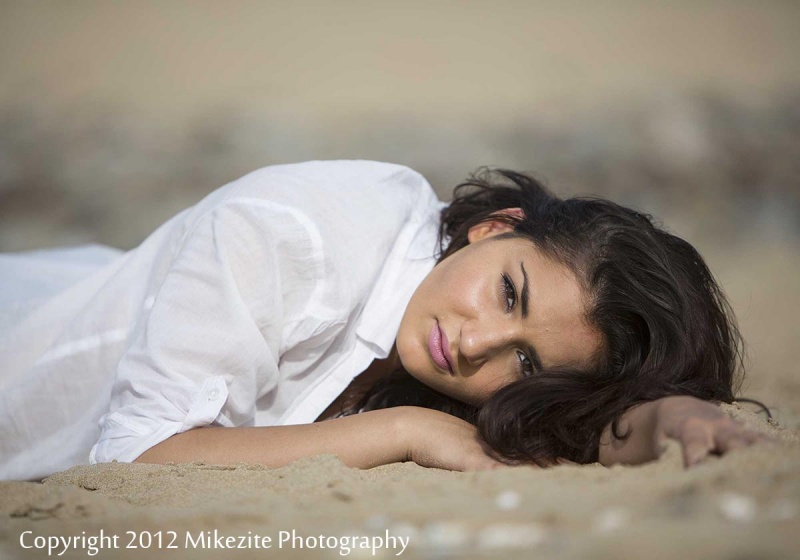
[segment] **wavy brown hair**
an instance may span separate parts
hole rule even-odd
[[[671,395],[688,395],[711,401],[732,402],[744,375],[742,341],[730,306],[700,254],[689,243],[661,229],[650,216],[600,198],[580,197],[560,199],[529,175],[513,171],[482,169],[455,188],[453,202],[442,211],[439,240],[442,260],[468,244],[467,231],[478,223],[500,219],[513,226],[513,235],[529,239],[537,249],[573,270],[588,298],[587,323],[602,334],[603,348],[590,369],[548,368],[503,387],[479,406],[468,405],[428,388],[400,367],[373,385],[342,411],[343,415],[401,405],[423,406],[447,412],[475,424],[481,436],[498,455],[510,461],[546,464],[559,457],[586,464],[597,460],[600,437],[610,423],[615,437],[624,438],[617,425],[622,414],[633,405]],[[523,208],[524,218],[493,214],[505,208]]]

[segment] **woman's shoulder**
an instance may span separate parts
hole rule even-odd
[[[439,202],[429,183],[420,173],[404,165],[366,160],[335,160],[331,161],[315,161],[267,166],[254,171],[215,190],[192,208],[187,218],[191,221],[230,205],[262,208],[266,211],[284,210],[303,215],[314,222],[363,223],[373,228],[385,221],[392,222],[394,217],[403,220],[428,208],[438,208]]]
[[[392,178],[398,179],[414,177],[423,179],[421,174],[407,166],[402,164],[370,160],[312,160],[300,162],[269,165],[253,171],[251,175],[266,175],[291,176],[326,182],[329,179],[346,178],[357,181],[384,180]]]
[[[257,170],[236,181],[240,189],[251,190],[254,194],[269,197],[286,196],[298,203],[318,201],[325,198],[333,199],[350,206],[356,206],[360,203],[372,203],[381,199],[391,199],[396,203],[413,202],[424,192],[433,192],[427,180],[418,172],[404,165],[366,160],[333,160],[329,161],[312,161],[268,166]]]
[[[226,185],[212,193],[191,211],[197,217],[227,206],[248,206],[258,214],[291,214],[310,226],[314,226],[324,238],[345,239],[366,236],[376,239],[386,236],[393,238],[406,222],[428,220],[434,214],[438,215],[441,204],[427,180],[418,172],[404,165],[364,160],[337,160],[333,161],[316,161],[268,166],[252,172]]]

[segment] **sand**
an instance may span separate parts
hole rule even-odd
[[[3,558],[46,558],[47,548],[21,548],[21,535],[26,546],[46,543],[46,537],[106,536],[96,558],[468,558],[548,558],[573,559],[672,558],[800,558],[800,438],[798,432],[769,423],[735,405],[727,411],[775,437],[777,442],[711,458],[696,468],[684,471],[679,446],[670,446],[659,461],[636,467],[562,466],[549,469],[511,468],[498,471],[462,473],[422,468],[412,463],[394,464],[367,470],[349,469],[333,455],[316,456],[277,469],[245,464],[235,466],[112,464],[78,466],[50,477],[42,483],[0,482],[0,552]],[[52,549],[53,558],[89,558],[88,544],[80,540],[65,551],[62,542]],[[378,549],[347,548],[353,536],[357,545],[378,545]],[[132,538],[148,548],[127,548]],[[397,537],[408,539],[405,549]]]

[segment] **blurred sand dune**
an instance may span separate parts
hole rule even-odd
[[[295,111],[312,118],[379,112],[420,113],[427,116],[455,115],[478,120],[521,115],[561,104],[640,98],[660,91],[723,90],[729,94],[751,98],[800,84],[799,35],[800,3],[779,1],[744,2],[739,0],[650,2],[611,0],[558,2],[503,0],[489,3],[470,0],[385,2],[301,0],[296,2],[187,0],[118,2],[86,1],[3,2],[0,7],[0,105],[30,102],[38,106],[60,108],[90,103],[112,103],[162,119],[181,120],[214,109],[243,106],[263,112]]]

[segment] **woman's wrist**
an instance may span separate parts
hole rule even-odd
[[[420,415],[425,409],[413,406],[397,406],[386,411],[392,411],[391,426],[390,431],[392,440],[396,442],[403,461],[409,461],[413,460],[412,456],[413,442],[413,437],[417,430],[418,422]]]

